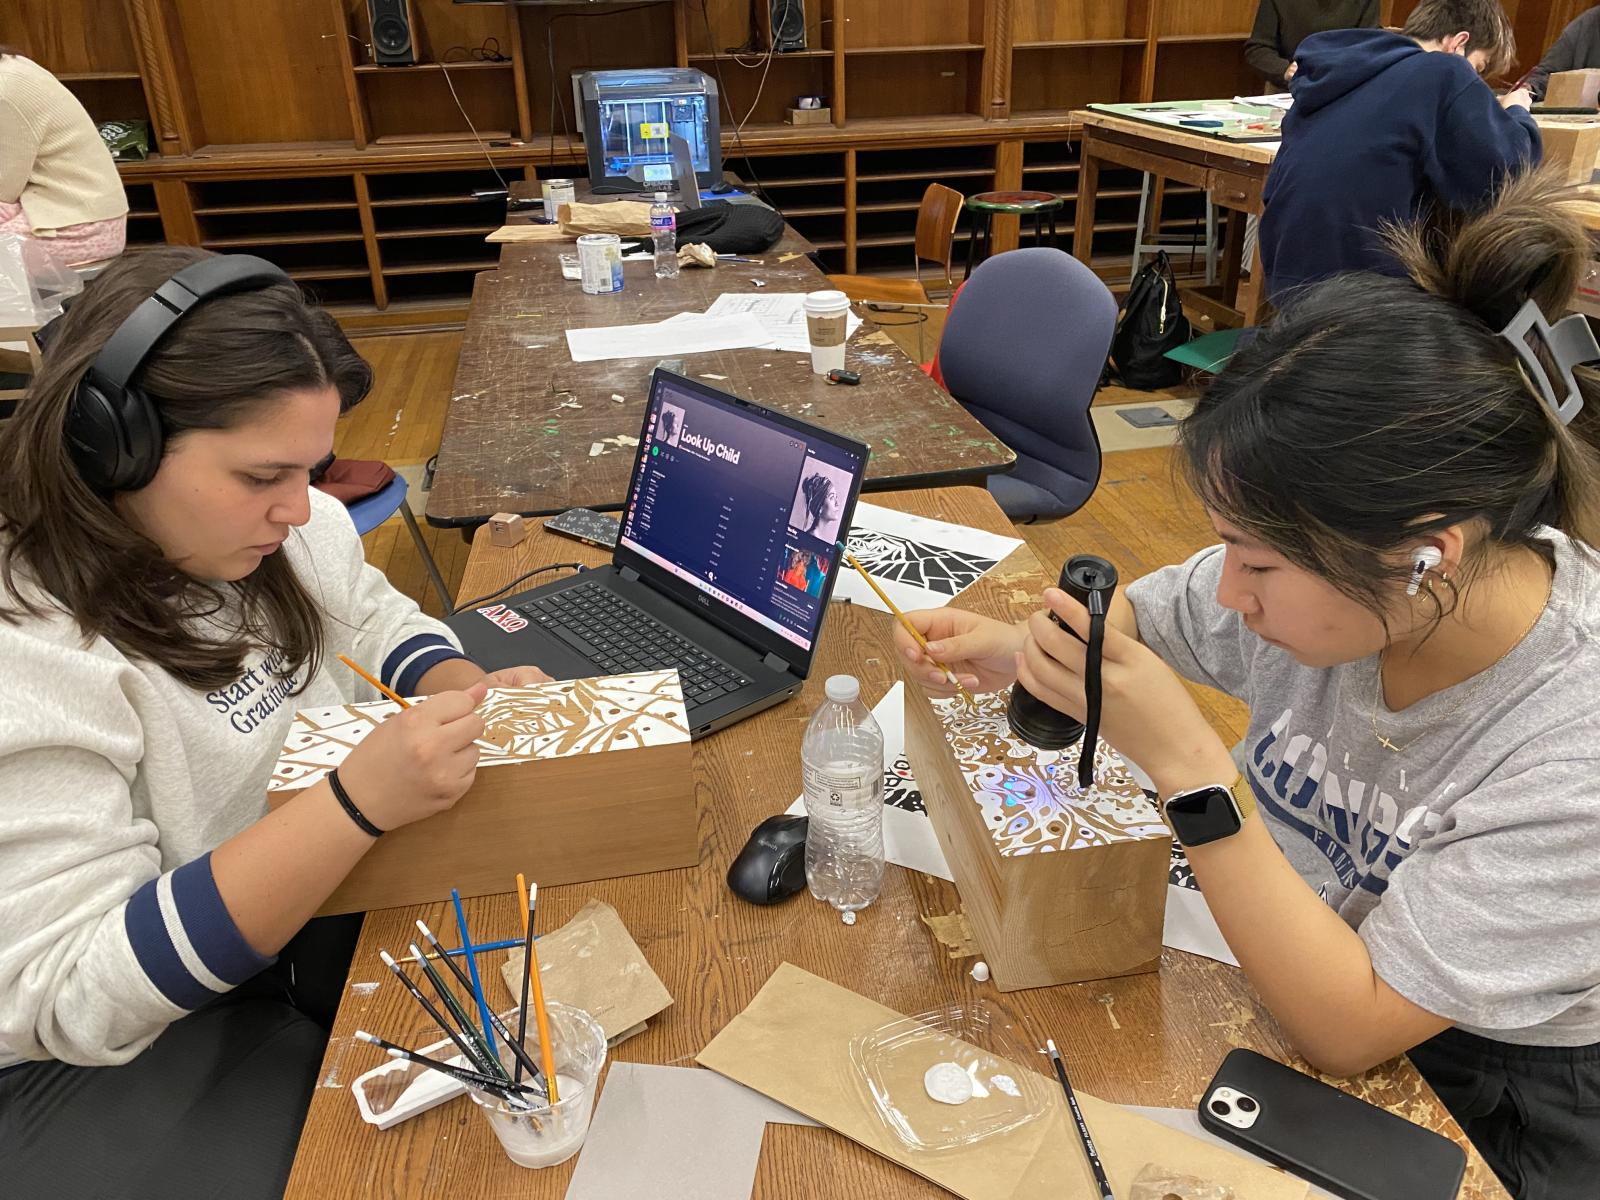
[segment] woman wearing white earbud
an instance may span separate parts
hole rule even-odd
[[[1600,681],[1600,459],[1594,439],[1600,404],[1583,406],[1571,364],[1600,356],[1587,328],[1561,323],[1541,359],[1501,331],[1525,318],[1564,313],[1591,252],[1569,197],[1535,180],[1511,184],[1493,207],[1442,238],[1404,237],[1396,245],[1414,280],[1351,274],[1306,291],[1234,358],[1181,427],[1181,458],[1223,544],[1135,582],[1114,602],[1104,643],[1102,737],[1151,775],[1219,926],[1256,989],[1301,1053],[1321,1070],[1349,1076],[1407,1051],[1515,1195],[1538,1200],[1593,1198],[1600,1169]],[[948,608],[908,615],[967,686],[995,688],[1017,677],[1036,698],[1083,718],[1085,647],[1039,613],[1015,628]],[[1179,675],[1248,701],[1250,730],[1233,756],[1195,705]],[[1045,602],[1082,636],[1089,627],[1084,608],[1052,588]],[[925,654],[905,636],[900,648],[930,691],[943,685]]]

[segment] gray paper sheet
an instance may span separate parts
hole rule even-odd
[[[750,1089],[705,1069],[613,1062],[604,1084],[589,1133],[566,1193],[566,1200],[612,1200],[626,1196],[650,1196],[654,1200],[749,1200],[767,1122],[814,1125],[812,1121]]]

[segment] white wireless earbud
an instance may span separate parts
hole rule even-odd
[[[1435,546],[1421,546],[1414,551],[1412,557],[1414,563],[1406,594],[1411,597],[1416,595],[1427,572],[1439,566],[1442,561],[1442,552]]]

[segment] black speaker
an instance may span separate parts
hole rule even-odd
[[[414,34],[415,24],[410,0],[368,0],[372,39],[372,49],[375,61],[379,65],[410,65],[416,62],[416,50]]]
[[[806,30],[804,0],[770,0],[771,42],[774,52],[783,53],[804,50],[806,46]]]

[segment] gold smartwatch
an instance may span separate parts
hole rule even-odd
[[[1164,808],[1175,837],[1184,847],[1195,847],[1226,838],[1238,832],[1242,827],[1244,819],[1254,813],[1256,806],[1251,786],[1244,775],[1240,774],[1231,786],[1212,784],[1178,793],[1165,802]]]

